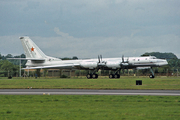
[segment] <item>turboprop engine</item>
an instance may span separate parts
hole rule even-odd
[[[97,68],[97,62],[82,62],[80,63],[81,67],[90,69],[94,69]]]
[[[107,62],[106,65],[108,68],[117,69],[121,67],[119,62],[111,61],[112,62]]]

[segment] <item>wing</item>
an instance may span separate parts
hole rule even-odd
[[[75,68],[81,65],[79,64],[62,64],[64,65],[59,65],[45,66],[31,67],[27,67],[22,69],[47,69],[45,68],[50,69],[64,69],[71,68]]]
[[[6,59],[19,60],[29,60],[40,61],[44,61],[46,59],[42,58],[8,58]]]

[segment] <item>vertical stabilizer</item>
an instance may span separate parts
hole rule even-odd
[[[30,38],[26,36],[27,37],[20,37],[20,39],[22,43],[26,57],[27,58],[46,58],[46,56],[39,48]]]

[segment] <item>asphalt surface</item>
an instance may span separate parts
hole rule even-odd
[[[149,95],[166,96],[180,96],[180,90],[95,90],[77,89],[0,89],[0,95]]]

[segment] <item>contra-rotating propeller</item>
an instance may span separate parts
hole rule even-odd
[[[102,55],[98,55],[98,66],[101,67],[106,65],[106,62],[102,60]]]
[[[125,60],[124,62],[124,55],[122,55],[122,63],[121,61],[120,65],[122,69],[124,75],[124,68],[129,65],[129,57],[126,62]]]

